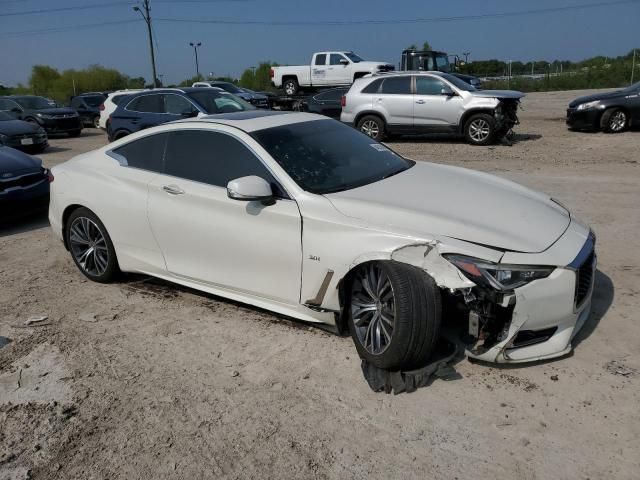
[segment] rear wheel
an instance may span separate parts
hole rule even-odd
[[[495,129],[495,119],[490,114],[480,113],[471,116],[467,121],[464,128],[465,139],[471,144],[476,145],[489,145],[494,139],[496,134]]]
[[[605,111],[602,116],[601,121],[601,127],[604,132],[611,133],[618,133],[623,131],[627,128],[628,118],[626,112],[620,109],[613,108]]]
[[[382,141],[385,137],[385,126],[384,122],[380,117],[373,115],[367,115],[358,121],[357,129],[368,136],[377,141]]]
[[[297,79],[293,78],[291,78],[286,80],[283,84],[283,88],[284,92],[288,95],[295,95],[299,90],[299,85]]]
[[[440,293],[434,281],[422,270],[406,264],[390,261],[365,263],[354,272],[349,285],[347,312],[349,328],[360,357],[379,368],[394,369],[412,369],[423,365],[431,354],[438,336],[441,317],[441,302]]]
[[[85,276],[94,281],[104,283],[111,281],[119,272],[115,250],[111,240],[103,224],[94,213],[83,207],[72,212],[65,226],[65,239],[75,264]]]

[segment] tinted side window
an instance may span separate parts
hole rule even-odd
[[[438,79],[431,77],[416,77],[416,90],[417,94],[422,95],[441,95],[442,88],[447,88],[443,82]]]
[[[383,79],[378,79],[374,81],[373,81],[362,90],[361,93],[378,93],[379,90],[382,83]]]
[[[148,136],[131,142],[112,151],[119,156],[119,161],[126,161],[126,165],[132,167],[157,172],[163,172],[163,159],[166,142],[168,134],[163,133]]]
[[[180,115],[186,112],[192,112],[197,110],[189,101],[178,95],[169,94],[164,95],[164,112],[169,114]]]
[[[340,61],[343,60],[345,60],[345,57],[339,54],[331,54],[330,57],[330,65],[340,65]]]
[[[411,77],[407,76],[403,76],[401,77],[395,77],[385,78],[382,85],[381,93],[390,94],[411,94]]]
[[[127,95],[125,94],[123,95],[117,95],[110,97],[111,100],[115,105],[119,105],[120,101]]]
[[[317,54],[315,60],[315,65],[325,65],[326,61],[326,54]]]
[[[316,99],[322,101],[340,101],[341,97],[346,93],[346,90],[330,90],[322,93],[315,96]]]
[[[126,109],[132,111],[150,113],[163,113],[162,96],[160,95],[144,95],[134,99],[127,105]]]
[[[227,134],[201,130],[173,131],[169,137],[165,157],[165,173],[173,176],[226,188],[229,181],[240,177],[256,175],[271,183],[275,195],[282,196],[282,192],[268,170],[254,154],[238,140]]]
[[[71,106],[76,109],[82,106],[82,100],[78,98],[74,98],[73,100],[72,98]]]

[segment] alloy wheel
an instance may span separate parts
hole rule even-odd
[[[100,118],[99,117],[95,117],[93,121],[93,124],[94,128],[99,128],[99,122]]]
[[[367,351],[373,355],[380,355],[387,349],[393,336],[396,316],[394,291],[390,279],[378,265],[371,263],[358,270],[353,282],[351,300],[351,316],[358,340]]]
[[[609,122],[609,127],[611,131],[616,132],[623,130],[626,124],[626,114],[622,111],[616,111],[612,116]]]
[[[97,224],[87,217],[78,217],[72,223],[69,230],[69,245],[72,253],[79,266],[88,274],[94,276],[101,276],[106,270],[109,263],[109,255],[105,238]]]
[[[472,121],[469,127],[469,135],[474,141],[479,143],[487,140],[490,134],[490,126],[488,122],[481,118],[479,118]]]
[[[374,121],[372,120],[368,120],[363,123],[361,127],[361,131],[367,135],[373,138],[375,138],[379,135],[380,131],[379,125]]]

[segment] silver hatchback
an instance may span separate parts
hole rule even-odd
[[[468,142],[475,145],[486,145],[501,139],[518,123],[517,111],[520,100],[525,94],[516,91],[496,90],[479,90],[454,76],[439,72],[399,72],[365,76],[355,81],[343,99],[341,121],[355,127],[364,133],[379,141],[390,135],[437,133],[464,135]]]

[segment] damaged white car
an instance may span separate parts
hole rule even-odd
[[[469,356],[492,362],[523,362],[559,356],[570,352],[572,339],[589,314],[596,264],[593,234],[561,205],[546,196],[500,178],[460,168],[408,160],[344,124],[312,114],[250,111],[181,121],[144,130],[53,168],[49,220],[78,267],[88,278],[101,282],[112,280],[119,271],[140,272],[307,321],[328,323],[351,333],[360,356],[380,368],[405,369],[422,365],[431,353],[442,323],[464,314],[468,320]]]

